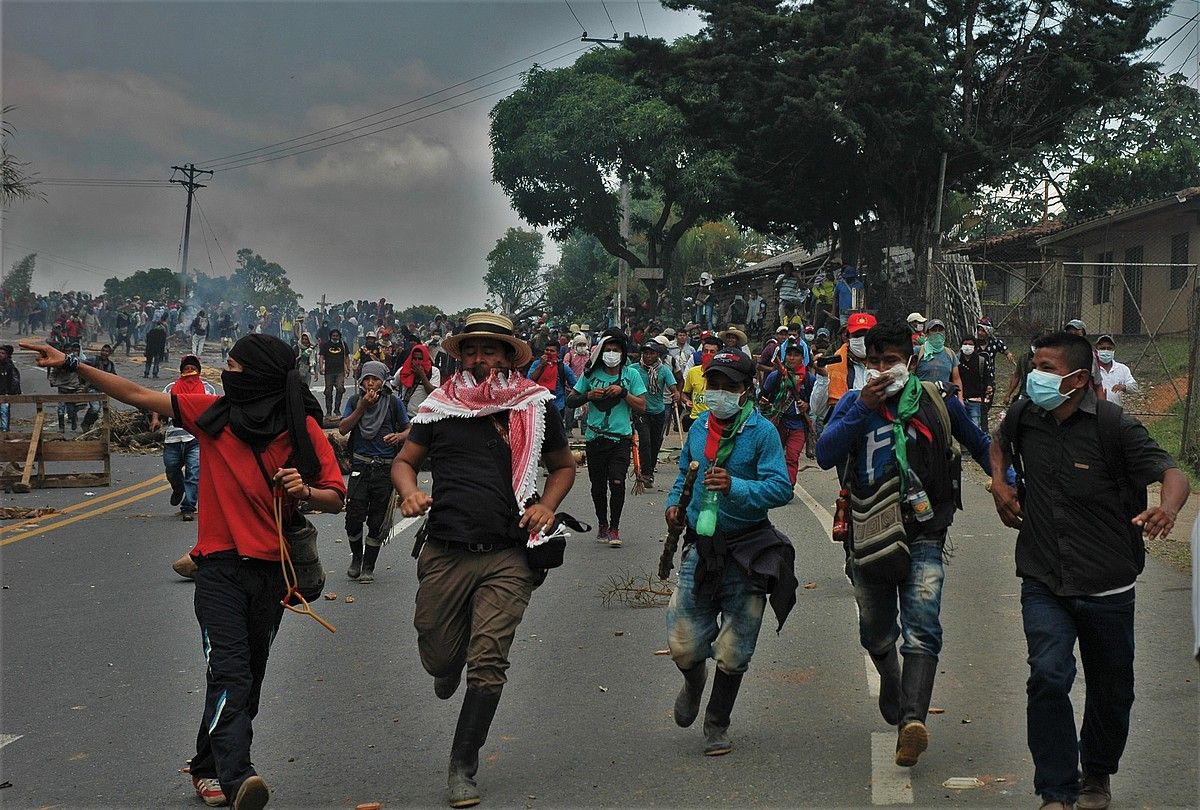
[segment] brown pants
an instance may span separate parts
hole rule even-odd
[[[533,591],[534,575],[527,563],[524,549],[519,547],[486,553],[476,553],[431,541],[424,545],[417,563],[418,587],[414,622],[422,664],[428,673],[436,677],[447,677],[460,671],[465,663],[467,685],[484,692],[495,692],[503,689],[509,664],[508,656],[515,634]]]

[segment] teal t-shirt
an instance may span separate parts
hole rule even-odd
[[[657,374],[654,385],[650,385],[651,370],[638,363],[632,366],[642,379],[646,390],[646,413],[657,414],[664,412],[665,408],[664,391],[677,382],[670,368],[665,362],[660,362],[657,368]]]
[[[588,402],[585,440],[590,441],[596,438],[604,438],[616,440],[631,436],[633,432],[631,407],[623,400],[603,410],[598,402]],[[590,390],[607,387],[614,384],[621,384],[631,395],[638,396],[646,395],[646,387],[642,377],[632,365],[625,365],[618,375],[609,374],[602,367],[581,375],[574,388],[577,392],[586,394]]]

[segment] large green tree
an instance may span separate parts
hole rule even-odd
[[[995,183],[975,194],[971,227],[963,233],[964,238],[976,238],[1008,229],[1031,225],[1060,211],[1070,217],[1086,216],[1167,194],[1198,182],[1195,158],[1188,172],[1188,151],[1200,142],[1200,92],[1188,85],[1184,76],[1150,72],[1138,92],[1075,113],[1064,128],[1061,140],[1016,162],[1002,172]]]
[[[284,268],[276,262],[270,262],[249,248],[244,248],[237,251],[237,268],[232,278],[232,287],[236,294],[244,301],[251,304],[284,309],[297,307],[301,295],[294,290]]]
[[[734,146],[733,213],[741,223],[769,230],[796,229],[810,241],[837,230],[849,259],[855,259],[857,229],[867,219],[885,222],[894,241],[913,246],[922,257],[932,228],[941,156],[946,153],[946,188],[970,194],[996,180],[1007,166],[1061,140],[1064,127],[1075,113],[1136,92],[1153,66],[1135,61],[1146,50],[1148,33],[1167,10],[1170,0],[1080,0],[1076,2],[992,0],[815,0],[804,4],[772,0],[665,0],[669,7],[698,9],[706,27],[691,43],[687,71],[692,85],[682,104],[693,130],[718,144]]]
[[[593,236],[608,253],[633,267],[661,267],[668,283],[672,274],[672,254],[680,238],[696,223],[725,214],[723,178],[729,169],[726,153],[692,134],[680,109],[672,101],[680,91],[668,87],[681,81],[678,50],[660,41],[642,39],[638,47],[591,51],[568,68],[530,70],[522,88],[496,105],[492,112],[493,178],[509,196],[516,211],[531,225],[550,228],[551,236],[562,243],[575,231]],[[620,182],[627,182],[633,199],[631,229],[644,252],[636,251],[635,239],[621,236]],[[646,282],[655,301],[659,281]]]
[[[616,285],[617,260],[608,253],[594,236],[580,232],[574,232],[562,243],[560,261],[547,273],[546,302],[549,311],[569,323],[603,323]]]
[[[486,256],[488,269],[484,277],[486,287],[493,304],[515,320],[525,317],[544,300],[545,281],[542,276],[542,260],[544,253],[544,238],[539,232],[510,227]]]
[[[162,300],[167,299],[174,300],[180,297],[180,280],[178,275],[169,268],[152,268],[145,270],[139,270],[124,278],[111,277],[104,282],[104,292],[106,297],[116,301],[120,301],[138,296],[142,299]]]
[[[14,263],[10,270],[0,278],[0,300],[19,299],[29,295],[36,262],[36,253],[31,253]]]

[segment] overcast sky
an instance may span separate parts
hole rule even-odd
[[[434,92],[562,43],[539,57],[389,113],[407,121],[518,84],[511,78],[452,100],[438,101],[513,75],[534,63],[562,67],[577,58],[581,29],[565,3],[440,2],[338,3],[30,3],[5,0],[1,6],[3,104],[18,107],[9,117],[19,131],[10,148],[44,178],[168,179],[171,165],[221,166],[208,161],[321,130]],[[385,297],[404,303],[434,303],[452,311],[483,303],[485,256],[506,228],[522,224],[490,177],[487,115],[497,96],[365,138],[276,161],[218,172],[197,195],[204,218],[193,209],[190,268],[227,275],[236,250],[246,246],[283,265],[309,306],[324,293],[332,300]],[[183,188],[89,188],[44,186],[47,202],[17,203],[5,217],[2,262],[5,268],[29,251],[39,251],[35,289],[100,289],[104,278],[156,266],[178,267],[185,199]],[[599,2],[569,2],[591,36],[611,36],[614,29],[673,39],[700,29],[698,17],[665,10],[654,0],[637,3],[607,0],[608,15]]]
[[[168,179],[171,165],[226,166],[197,195],[204,216],[193,215],[190,267],[227,275],[236,250],[246,246],[283,265],[310,306],[325,293],[332,300],[386,297],[404,304],[433,303],[452,311],[483,303],[484,257],[507,227],[522,224],[490,177],[487,114],[496,98],[484,99],[374,136],[244,168],[213,160],[305,135],[421,97],[562,43],[540,56],[389,113],[405,122],[517,84],[516,78],[500,81],[535,62],[554,67],[573,62],[581,30],[566,2],[214,3],[4,2],[0,6],[0,89],[18,132],[11,149],[44,178]],[[104,278],[156,266],[178,267],[185,195],[181,187],[90,188],[43,186],[48,201],[19,203],[5,216],[1,260],[4,269],[29,251],[39,251],[35,289],[100,289]],[[669,40],[700,29],[698,17],[664,10],[655,0],[636,2],[571,0],[570,5],[592,36],[645,31]],[[1197,70],[1199,33],[1191,27],[1157,54],[1173,69]],[[1178,0],[1156,33],[1165,37],[1200,10],[1200,0]]]

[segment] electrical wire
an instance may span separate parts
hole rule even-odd
[[[642,23],[645,35],[649,38],[648,28],[645,20],[643,11],[640,0],[636,0],[637,9]]]
[[[617,36],[617,32],[615,24],[609,11],[606,4],[605,0],[601,0],[601,4],[604,11],[612,28],[614,38]]]
[[[587,32],[580,19],[571,6],[568,0],[564,0],[564,2],[577,23],[580,27],[585,36]]]
[[[196,197],[197,207],[201,217],[202,221],[206,224],[222,258],[225,262],[229,270],[231,275],[235,272],[225,253],[213,226],[212,227],[211,219],[207,217],[200,203],[198,195]]]
[[[3,244],[20,248],[57,261],[56,262],[69,269],[76,269],[94,273],[98,272],[111,273],[116,275],[116,271],[95,265],[91,265],[82,261],[71,259],[44,251],[6,239]]]
[[[519,88],[520,83],[446,107],[435,109],[430,113],[386,126],[370,129],[370,128],[404,116],[397,116],[367,125],[361,126],[305,144],[274,151],[282,154],[267,153],[216,167],[215,171],[227,171],[282,159],[357,140],[421,121],[490,98],[508,93]],[[476,92],[489,86],[525,75],[529,71],[523,71],[500,80],[495,80],[484,85],[410,111],[406,115],[434,107],[456,98]],[[546,63],[548,64],[569,58],[588,49],[581,48]],[[368,128],[368,131],[353,135],[349,133]],[[302,146],[307,148],[296,148]]]
[[[532,59],[568,44],[576,42],[577,38],[573,37],[549,47],[475,76],[440,89],[366,115],[289,139],[264,145],[253,149],[196,162],[199,165],[212,165],[229,161],[235,158],[246,157],[287,144],[302,145],[295,143],[313,137],[376,117],[444,93]]]

